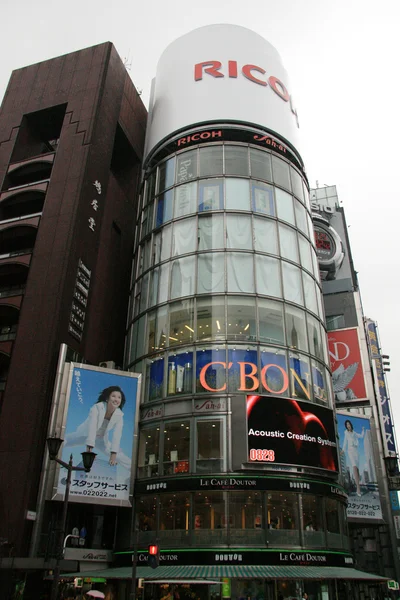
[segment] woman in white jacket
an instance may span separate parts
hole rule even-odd
[[[123,414],[122,409],[126,401],[124,393],[120,387],[116,386],[110,386],[102,391],[96,403],[91,408],[87,419],[78,427],[76,431],[66,436],[66,444],[73,446],[82,445],[86,444],[86,450],[90,452],[94,448],[103,452],[109,456],[109,465],[114,466],[118,462],[128,469],[131,469],[131,460],[119,450],[123,427]]]

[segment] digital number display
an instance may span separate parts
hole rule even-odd
[[[249,455],[251,461],[257,461],[274,462],[275,460],[275,453],[273,450],[263,449],[250,449]]]
[[[330,238],[325,232],[315,231],[315,240],[317,249],[321,250],[330,251],[332,247],[332,243]]]

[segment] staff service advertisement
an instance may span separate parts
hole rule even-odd
[[[328,332],[328,344],[329,354],[332,372],[332,381],[335,398],[335,403],[346,402],[350,400],[365,399],[367,398],[366,386],[364,376],[358,332],[358,328],[347,328],[349,329],[336,330]]]
[[[271,396],[247,395],[246,400],[248,455],[249,462],[276,464],[284,464],[316,468],[338,472],[338,460],[333,411],[315,404],[286,398],[279,398]]]
[[[349,497],[347,512],[348,518],[361,520],[382,519],[382,513],[375,466],[370,420],[365,417],[355,416],[351,413],[337,413],[341,465],[344,478],[344,486]]]
[[[66,398],[64,443],[62,447],[62,460],[68,463],[71,453],[74,466],[82,466],[82,451],[92,451],[97,454],[90,473],[82,471],[73,471],[70,490],[70,501],[75,502],[103,504],[121,506],[130,506],[130,499],[134,434],[137,421],[140,378],[137,374],[111,370],[85,365],[69,364],[70,370]],[[56,499],[64,498],[67,470],[61,467],[59,471]]]

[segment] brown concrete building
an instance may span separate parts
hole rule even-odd
[[[109,42],[14,71],[5,94],[0,115],[0,479],[0,535],[2,560],[13,558],[17,567],[19,558],[28,557],[33,523],[26,518],[27,511],[37,511],[37,499],[57,362],[61,343],[67,344],[72,354],[92,364],[110,360],[122,365],[136,206],[136,192],[139,182],[147,112],[121,60],[112,44]]]

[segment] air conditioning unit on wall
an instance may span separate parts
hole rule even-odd
[[[110,369],[115,369],[116,367],[116,363],[113,361],[102,361],[104,362],[100,362],[99,365],[100,367]]]

